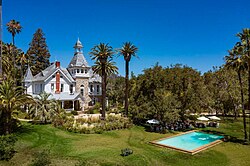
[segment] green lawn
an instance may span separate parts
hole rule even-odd
[[[18,134],[18,141],[16,145],[17,153],[9,162],[0,161],[0,165],[29,165],[34,158],[34,153],[40,150],[45,149],[49,150],[52,161],[52,165],[68,166],[73,165],[73,166],[81,160],[85,160],[90,165],[141,165],[143,166],[148,165],[152,166],[163,165],[187,165],[198,166],[202,165],[217,166],[230,165],[235,166],[239,165],[242,166],[249,165],[250,161],[250,145],[243,145],[239,143],[228,142],[224,142],[214,147],[199,153],[193,156],[168,149],[154,146],[147,142],[174,134],[162,134],[145,132],[143,127],[136,126],[130,129],[117,131],[106,132],[102,134],[81,134],[71,133],[57,129],[49,125],[32,125],[27,123],[23,123],[24,127]],[[242,126],[241,121],[235,122],[233,123],[229,121],[225,124],[221,124],[220,129],[208,128],[210,130],[215,130],[236,137],[240,139],[243,138]],[[132,155],[125,157],[120,156],[120,152],[122,148],[131,148],[134,152]]]

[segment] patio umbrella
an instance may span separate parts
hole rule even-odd
[[[215,116],[211,116],[210,118],[209,116],[209,119],[214,120],[222,120],[220,118]]]
[[[147,120],[146,124],[147,123],[152,124],[159,124],[160,122],[159,121],[155,119],[150,119],[152,120]]]
[[[208,121],[209,119],[203,116],[198,118],[197,119],[197,120],[204,121]]]

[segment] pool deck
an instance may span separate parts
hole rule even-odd
[[[174,137],[175,137],[189,133],[194,132],[202,132],[198,130],[192,130],[194,131],[190,131],[183,133],[178,134],[171,136],[156,140],[148,142],[150,143],[157,146],[161,147],[168,148],[178,151],[185,153],[188,153],[193,155],[197,153],[207,149],[223,142],[221,139],[219,140],[214,141],[206,145],[204,145],[200,147],[190,151],[188,150],[181,149],[173,146],[165,145],[158,143],[156,142],[163,140],[167,138],[168,139]]]

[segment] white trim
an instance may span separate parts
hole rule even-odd
[[[58,71],[60,71],[61,75],[62,73],[64,77],[68,79],[67,80],[71,83],[74,83],[67,77],[69,76],[65,75],[63,71],[59,68],[57,68],[54,72],[49,75],[44,81],[45,82],[50,78]]]

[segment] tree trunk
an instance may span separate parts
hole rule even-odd
[[[247,60],[248,64],[248,109],[247,109],[249,112],[250,108],[250,49],[249,42],[249,38],[247,38],[247,44],[248,58],[248,62]],[[250,140],[250,122],[249,124],[249,142]],[[243,119],[244,121],[244,116]]]
[[[6,111],[3,111],[2,115],[3,119],[3,134],[7,135],[11,133],[10,128],[11,130],[11,112],[10,114],[8,110],[4,110]]]
[[[243,119],[244,133],[244,139],[247,140],[247,136],[246,125],[246,118],[244,104],[244,97],[242,83],[240,71],[238,71],[238,77],[240,85],[241,97],[242,111],[243,115]]]
[[[129,61],[125,61],[125,68],[126,72],[125,81],[125,87],[126,85],[125,90],[125,114],[127,118],[128,116],[128,92],[129,94],[128,90],[129,84],[128,86],[129,82]]]
[[[15,44],[14,39],[15,35],[12,34],[12,41],[13,47]]]
[[[12,34],[12,40],[13,46],[12,50],[13,48],[12,53],[12,55],[13,67],[15,71],[15,52],[14,51],[15,47],[14,49],[15,44],[14,39],[15,35]],[[17,84],[15,77],[15,73],[13,76],[15,84]]]
[[[237,109],[235,103],[234,106],[234,120],[237,120]]]
[[[106,71],[105,73],[106,68],[105,70],[106,67],[104,63],[102,63],[102,113],[101,111],[102,115],[102,119],[105,119],[106,102]]]

